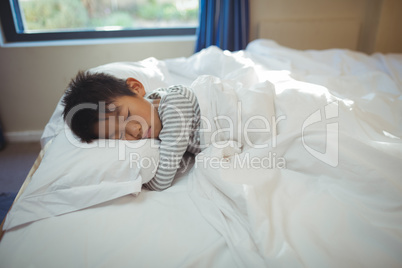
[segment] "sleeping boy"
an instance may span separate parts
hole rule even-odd
[[[62,116],[75,135],[83,141],[88,143],[96,139],[111,139],[134,140],[153,138],[160,140],[160,154],[159,165],[155,177],[145,185],[148,189],[160,191],[170,187],[183,156],[186,151],[195,154],[200,153],[200,139],[199,134],[201,117],[199,104],[195,95],[191,90],[183,86],[172,86],[168,88],[159,88],[147,95],[143,84],[135,78],[130,77],[125,80],[103,73],[79,72],[75,78],[71,81],[63,99],[64,109]]]

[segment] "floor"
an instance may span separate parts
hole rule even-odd
[[[18,192],[38,155],[41,148],[39,142],[27,142],[25,143],[8,143],[4,148],[0,150],[0,222],[2,222],[13,202]]]
[[[0,193],[11,192],[17,193],[29,172],[39,153],[41,148],[39,142],[24,142],[22,143],[8,143],[0,152]]]

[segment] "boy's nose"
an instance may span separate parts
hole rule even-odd
[[[127,123],[125,130],[125,135],[124,135],[126,140],[137,140],[142,138],[142,128],[141,124],[137,121],[131,121]]]

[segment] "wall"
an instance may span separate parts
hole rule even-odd
[[[59,46],[25,47],[0,47],[0,117],[6,137],[10,140],[27,139],[37,139],[51,115],[57,103],[70,80],[79,70],[83,70],[103,64],[116,61],[138,61],[151,56],[160,59],[185,56],[190,56],[194,50],[195,38],[178,38],[178,40],[165,38],[156,42],[148,38],[144,41],[140,41],[110,44]]]

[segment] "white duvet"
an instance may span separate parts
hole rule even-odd
[[[362,54],[339,50],[302,52],[281,47],[270,41],[258,41],[251,44],[245,52],[225,53],[212,49],[190,58],[168,62],[172,68],[182,70],[190,79],[203,72],[215,77],[196,80],[191,86],[196,89],[218,87],[227,92],[228,82],[234,79],[242,84],[244,90],[267,80],[274,86],[276,94],[274,102],[276,108],[274,133],[261,133],[260,138],[268,145],[263,149],[244,145],[242,151],[233,152],[230,156],[225,155],[226,148],[212,145],[196,157],[195,165],[190,174],[188,185],[191,197],[202,214],[224,237],[239,267],[400,267],[402,263],[402,113],[401,62],[394,61],[395,69],[385,55],[366,56]],[[217,101],[221,111],[234,111],[229,113],[236,125],[236,112],[238,107],[229,101]],[[253,114],[270,118],[270,112],[262,113],[259,105],[251,105]],[[216,103],[214,99],[204,100],[202,94],[198,94],[201,103]],[[220,63],[214,67],[214,59]]]

